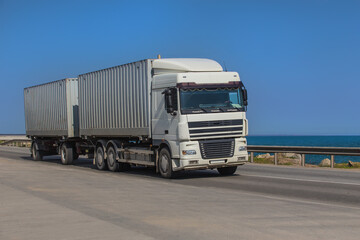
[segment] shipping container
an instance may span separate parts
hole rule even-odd
[[[70,138],[78,136],[78,82],[77,78],[68,78],[48,83],[27,88],[24,89],[25,122],[26,130],[26,135],[35,137],[38,136],[56,137],[61,136]]]
[[[151,123],[150,106],[151,74],[151,60],[140,61],[79,75],[79,116],[80,122],[79,127],[81,136],[113,136],[123,137],[140,136],[151,136],[150,121]]]

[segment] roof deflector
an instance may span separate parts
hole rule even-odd
[[[167,73],[190,72],[219,72],[224,71],[220,64],[213,60],[208,59],[194,58],[168,58],[166,59],[154,59],[152,66],[155,70],[155,74]]]

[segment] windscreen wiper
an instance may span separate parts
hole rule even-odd
[[[219,109],[223,112],[227,111],[223,109],[224,108],[218,107],[218,109]]]
[[[199,109],[204,110],[202,111],[207,112],[205,108],[199,107]]]

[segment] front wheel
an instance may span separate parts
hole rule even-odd
[[[174,172],[172,169],[172,161],[171,156],[168,149],[166,148],[162,148],[159,154],[159,160],[158,162],[159,166],[158,166],[161,176],[168,179],[174,177]]]
[[[236,171],[237,170],[237,166],[233,166],[235,167],[227,167],[221,168],[217,168],[217,171],[221,174],[219,175],[226,176],[233,175]]]

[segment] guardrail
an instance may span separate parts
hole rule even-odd
[[[293,153],[301,155],[301,166],[305,166],[305,158],[306,154],[317,155],[331,155],[330,163],[330,167],[333,168],[334,166],[334,155],[351,156],[360,156],[360,148],[348,147],[315,147],[293,146],[267,146],[255,145],[251,145],[247,147],[247,148],[250,153],[250,162],[254,162],[254,152],[261,153],[274,153],[274,164],[277,165],[278,163],[278,153]]]

